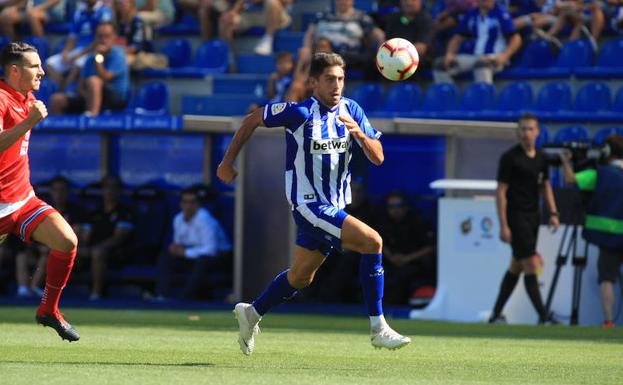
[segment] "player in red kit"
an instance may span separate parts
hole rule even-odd
[[[4,48],[0,55],[0,61],[6,77],[0,81],[0,236],[3,240],[10,233],[20,237],[26,244],[35,241],[41,243],[50,248],[47,264],[45,290],[36,314],[37,323],[51,327],[56,330],[60,337],[69,341],[77,341],[80,337],[74,327],[65,321],[58,308],[61,293],[67,282],[71,272],[76,254],[77,238],[71,227],[57,211],[35,196],[30,180],[28,153],[28,147],[31,129],[48,115],[45,105],[33,96],[32,91],[37,91],[44,73],[39,55],[33,46],[19,42],[13,42]]]

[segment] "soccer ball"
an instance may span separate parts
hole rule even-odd
[[[419,63],[419,55],[414,45],[407,40],[400,38],[394,38],[384,42],[379,48],[376,55],[376,66],[380,73],[387,79],[395,81],[404,80],[413,75],[417,68]]]

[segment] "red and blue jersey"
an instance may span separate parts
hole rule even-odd
[[[312,97],[300,103],[274,103],[265,105],[263,119],[266,127],[285,127],[286,141],[286,159],[285,186],[287,199],[293,208],[303,204],[317,202],[331,205],[341,209],[351,202],[350,179],[350,162],[352,155],[352,145],[353,139],[342,121],[337,118],[341,115],[349,115],[357,123],[366,136],[377,139],[382,135],[371,126],[362,108],[353,100],[343,97],[333,109],[327,107]]]

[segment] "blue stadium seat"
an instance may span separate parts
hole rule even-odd
[[[212,94],[253,94],[259,97],[265,95],[268,78],[268,75],[264,74],[255,75],[249,74],[219,74],[213,76],[212,85]]]
[[[615,113],[623,111],[623,85],[617,92],[613,102],[612,109]]]
[[[434,84],[428,87],[425,93],[422,106],[422,110],[426,112],[438,112],[452,110],[456,108],[457,104],[457,96],[458,92],[456,86],[450,83],[440,83],[438,84]]]
[[[526,68],[546,68],[551,66],[555,63],[556,59],[550,43],[544,40],[534,40],[529,42],[523,53],[517,67]]]
[[[354,100],[366,111],[375,111],[381,109],[384,104],[383,92],[379,83],[362,83],[354,88],[349,93],[348,97]]]
[[[63,50],[67,41],[67,36],[63,36],[56,42],[52,50],[52,55],[61,53]]]
[[[600,82],[592,82],[586,84],[579,89],[576,95],[575,102],[575,111],[588,112],[606,111],[611,109],[611,92],[609,87],[606,83]]]
[[[421,95],[421,88],[417,83],[407,82],[398,82],[389,89],[383,111],[390,113],[407,113],[416,110],[419,106]]]
[[[138,114],[151,115],[163,115],[168,113],[169,96],[167,84],[161,81],[152,81],[144,84],[139,88],[134,103],[134,112]]]
[[[186,39],[178,39],[177,38],[166,41],[160,50],[164,55],[166,55],[169,61],[169,68],[175,68],[186,67],[190,65],[191,62],[192,50],[191,42]]]
[[[280,31],[276,33],[273,46],[274,52],[287,51],[291,52],[296,55],[298,53],[298,49],[303,46],[304,32]]]
[[[0,49],[4,48],[7,45],[12,41],[7,37],[3,35],[0,35]]]
[[[241,54],[237,55],[237,69],[239,73],[250,74],[268,74],[274,72],[276,69],[276,56],[274,55]]]
[[[536,141],[536,148],[540,148],[544,145],[549,143],[549,129],[545,126],[541,124],[539,125],[540,131],[540,133]]]
[[[593,136],[592,141],[594,143],[599,145],[603,144],[604,141],[607,136],[612,135],[614,134],[623,136],[623,127],[606,127],[601,129]]]
[[[578,76],[585,78],[604,78],[615,77],[619,78],[623,77],[623,39],[620,38],[607,41],[602,45],[595,66],[583,67],[576,70]]]
[[[593,57],[594,53],[590,43],[588,40],[574,40],[565,43],[560,53],[554,66],[571,70],[578,67],[585,67],[593,64]]]
[[[538,94],[535,108],[540,111],[551,112],[557,112],[571,109],[572,105],[572,95],[570,86],[565,82],[550,82],[542,87]]]
[[[209,70],[212,73],[227,73],[229,56],[229,47],[226,41],[215,39],[202,43],[197,49],[194,63],[196,67]]]
[[[581,126],[568,126],[560,129],[558,131],[554,137],[553,142],[556,144],[561,144],[566,142],[577,141],[587,141],[589,137],[588,131],[585,127]]]
[[[45,61],[49,54],[49,43],[47,38],[43,37],[30,36],[32,37],[27,37],[23,39],[23,41],[33,46],[37,49],[39,55],[42,61]]]
[[[460,103],[460,109],[463,111],[475,112],[485,110],[492,110],[495,106],[495,85],[487,83],[478,82],[470,85],[464,90]]]
[[[498,103],[498,110],[503,111],[519,111],[531,109],[533,104],[533,90],[531,85],[526,82],[520,81],[511,83],[505,86],[500,92]]]

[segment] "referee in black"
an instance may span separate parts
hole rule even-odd
[[[542,261],[536,250],[537,237],[539,224],[539,197],[542,189],[549,212],[549,222],[554,231],[559,227],[559,216],[554,198],[545,157],[541,151],[536,148],[536,141],[540,131],[536,116],[531,114],[523,114],[518,121],[517,135],[519,143],[513,146],[502,155],[498,166],[496,201],[500,227],[500,237],[503,242],[510,243],[512,250],[512,257],[508,271],[504,275],[493,311],[489,323],[502,323],[506,321],[502,314],[502,310],[517,284],[520,274],[524,272],[524,282],[527,293],[539,317],[539,323],[556,323],[554,319],[546,313],[539,290],[536,273]]]

